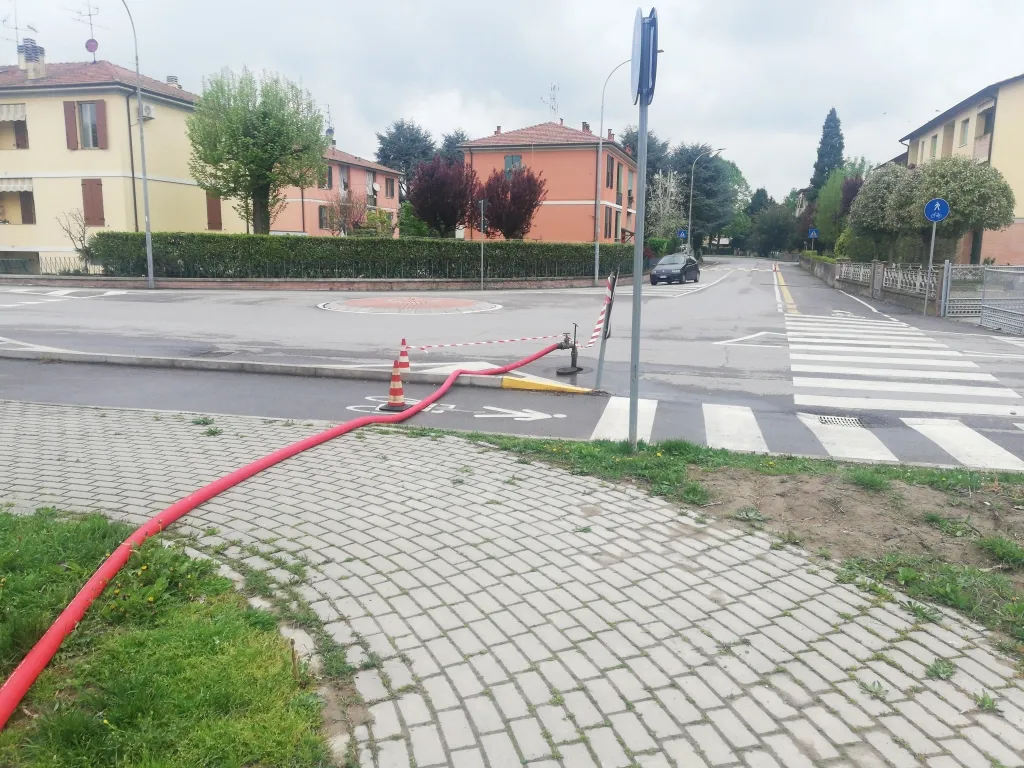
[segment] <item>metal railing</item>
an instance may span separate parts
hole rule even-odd
[[[943,315],[951,317],[976,317],[980,315],[983,276],[985,268],[979,265],[950,265],[946,278],[944,289]]]
[[[1024,269],[1007,267],[985,267],[983,271],[982,296],[980,302],[980,324],[984,327],[1017,335],[1024,336]]]
[[[872,263],[858,263],[846,261],[837,261],[836,266],[837,271],[836,276],[838,280],[860,283],[866,285],[870,285],[872,273]]]
[[[928,285],[928,296],[936,296],[939,282],[937,278],[939,270],[933,267],[930,271],[925,267],[924,266],[887,267],[883,271],[883,289],[924,296]]]

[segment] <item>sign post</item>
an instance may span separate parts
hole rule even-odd
[[[677,236],[682,240],[688,243],[688,230],[684,228],[677,231]]]
[[[610,322],[614,301],[614,295],[618,277],[618,269],[616,272],[609,274],[604,317],[604,324],[601,333],[601,338],[599,350],[599,356],[595,382],[595,389],[600,389],[603,374],[603,370],[605,359],[606,343],[611,334]]]
[[[638,8],[635,17],[632,50],[631,73],[631,92],[635,104],[639,102],[638,148],[637,166],[638,174],[636,224],[633,267],[632,313],[629,416],[628,437],[631,446],[636,447],[638,439],[639,366],[643,272],[644,227],[646,187],[648,121],[648,107],[653,99],[657,74],[658,22],[656,10],[652,8],[648,17],[643,16],[642,9]]]
[[[808,236],[810,240],[810,248],[812,251],[815,250],[815,240],[819,238],[819,230],[816,228],[810,228],[808,232]]]
[[[927,314],[927,310],[929,298],[934,255],[934,250],[937,224],[947,218],[950,212],[950,207],[947,201],[941,198],[935,198],[927,202],[924,209],[925,218],[932,222],[932,228],[927,272],[924,277],[925,283],[925,296],[923,310],[923,314]]]

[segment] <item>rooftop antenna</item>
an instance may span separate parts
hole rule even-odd
[[[550,96],[546,99],[542,97],[541,101],[548,106],[550,121],[553,123],[558,116],[558,109],[557,96],[559,89],[558,83],[552,83],[550,87]]]
[[[66,8],[65,9],[77,15],[74,20],[80,23],[88,24],[90,34],[85,46],[87,51],[91,53],[93,57],[93,63],[96,63],[96,51],[98,48],[98,43],[95,38],[94,32],[94,28],[105,28],[93,23],[93,17],[99,14],[99,8],[93,6],[90,0],[86,0],[86,10]]]
[[[2,28],[13,31],[14,37],[4,37],[3,39],[14,42],[16,47],[21,44],[22,38],[22,32],[27,31],[38,34],[38,30],[33,25],[27,25],[23,28],[19,26],[17,4],[17,0],[10,0],[13,7],[13,13],[4,17],[2,21]],[[13,25],[11,22],[13,14]],[[14,61],[17,62],[17,55]]]

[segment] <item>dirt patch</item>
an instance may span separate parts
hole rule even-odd
[[[825,554],[837,562],[849,557],[876,558],[895,551],[910,555],[931,555],[946,562],[990,568],[993,560],[971,542],[979,536],[999,535],[1016,540],[1024,539],[1024,497],[1024,488],[993,485],[976,492],[958,491],[949,493],[894,480],[888,490],[867,491],[836,475],[800,475],[774,476],[743,469],[727,468],[706,471],[690,466],[688,476],[703,483],[713,494],[708,513],[725,522],[739,513],[741,518],[753,508],[766,518],[764,528],[782,534],[790,531],[811,554]],[[953,536],[924,520],[928,512],[965,522],[965,536]],[[1005,575],[1024,589],[1024,573],[1007,571]]]

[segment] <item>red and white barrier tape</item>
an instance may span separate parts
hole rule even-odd
[[[600,311],[597,322],[589,340],[583,347],[585,349],[593,346],[600,337],[603,331],[608,310],[612,302],[613,295],[612,288],[612,275],[608,276],[604,305]]]
[[[414,347],[416,349],[425,351],[430,349],[459,347],[470,346],[494,344],[502,344],[549,339],[562,338],[565,334],[555,334],[553,335],[547,335],[498,340],[466,342],[461,343],[426,345]]]

